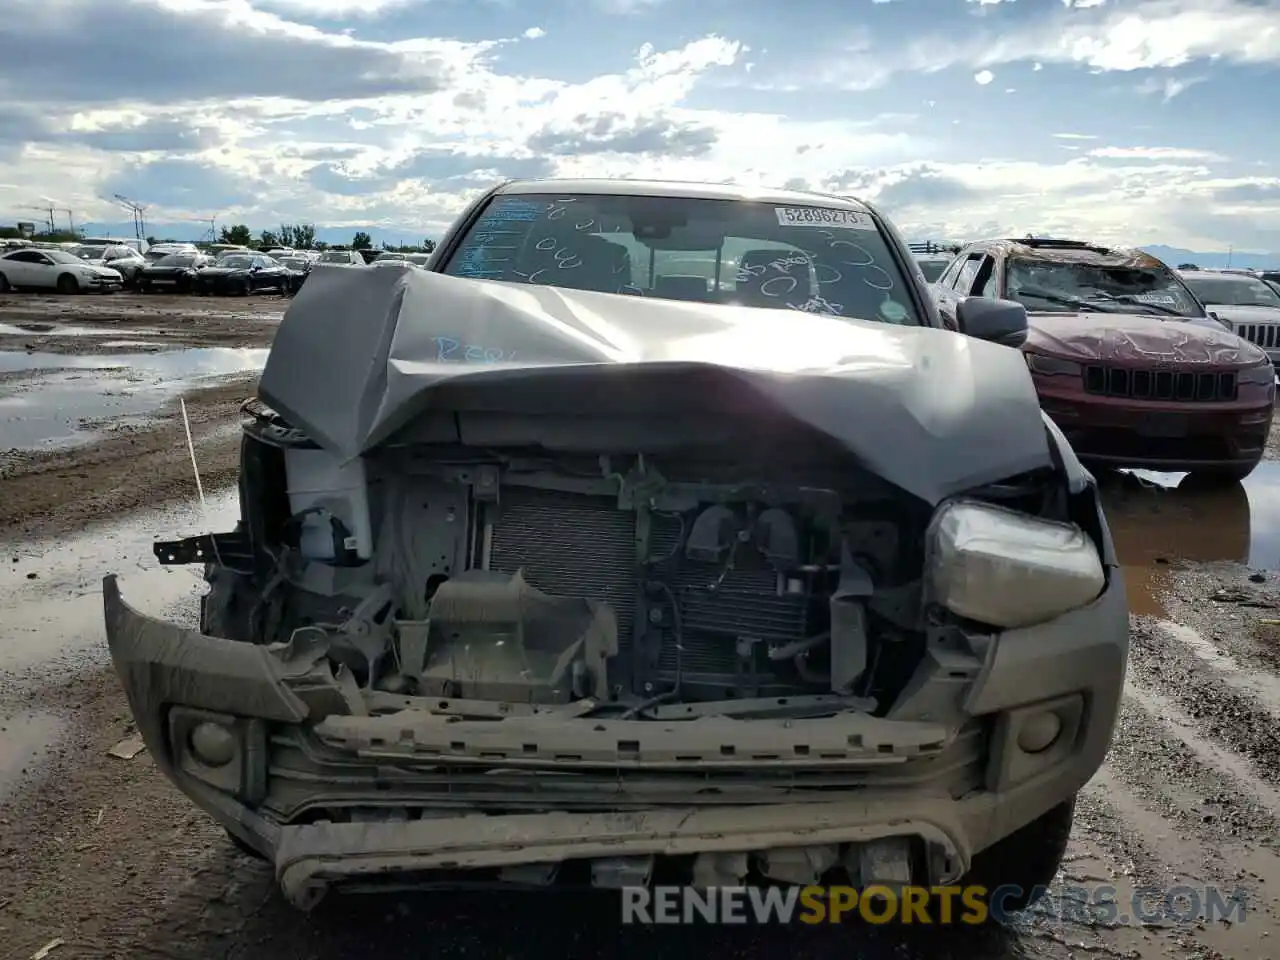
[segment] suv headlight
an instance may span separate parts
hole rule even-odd
[[[926,578],[930,599],[963,617],[1004,628],[1022,627],[1046,621],[1092,602],[1105,586],[1105,575],[1098,551],[1088,535],[1075,525],[1043,520],[1020,512],[977,501],[956,500],[939,508],[927,533]]]
[[[1081,372],[1081,365],[1073,361],[1027,352],[1024,356],[1028,367],[1033,373],[1047,375],[1060,375],[1079,376]]]
[[[1275,369],[1271,361],[1241,370],[1237,374],[1237,384],[1269,385],[1275,382],[1276,376]]]

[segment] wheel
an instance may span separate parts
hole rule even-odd
[[[1192,480],[1194,485],[1203,489],[1214,487],[1228,486],[1241,481],[1248,477],[1257,467],[1257,462],[1209,469],[1191,471],[1187,479]]]
[[[1020,912],[1031,906],[1041,898],[1057,874],[1066,850],[1072,826],[1076,798],[1072,796],[1033,821],[974,856],[969,872],[960,884],[984,886],[990,895],[1000,892],[990,906],[1000,913]]]
[[[261,861],[266,861],[267,859],[264,855],[231,832],[232,831],[226,830],[227,836],[238,850],[248,856]]]
[[[80,286],[78,281],[72,274],[64,273],[57,278],[56,285],[57,292],[63,294],[76,294],[80,292]]]
[[[6,276],[2,273],[0,273],[0,293],[6,293],[11,292],[12,288],[8,281]]]
[[[239,293],[243,296],[248,297],[252,295],[253,291],[253,284],[251,280],[246,279],[241,282]]]

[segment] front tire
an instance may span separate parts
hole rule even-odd
[[[78,294],[81,290],[79,282],[73,274],[65,273],[57,278],[56,285],[56,289],[58,293],[67,295]]]
[[[0,273],[0,293],[10,293],[13,289],[6,277],[3,273]]]
[[[961,882],[965,885],[979,885],[987,889],[988,905],[1001,914],[1020,912],[1035,904],[1056,876],[1066,851],[1073,822],[1076,797],[1072,796],[1033,821],[974,856],[969,872]]]

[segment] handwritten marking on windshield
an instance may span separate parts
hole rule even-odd
[[[437,336],[432,339],[437,346],[437,362],[448,363],[497,363],[514,361],[517,353],[499,348],[467,343],[453,337]]]
[[[552,257],[558,269],[573,269],[582,265],[583,261],[577,254],[565,247],[559,246],[558,241],[551,237],[546,237],[535,243],[535,249],[544,252],[552,252]]]
[[[833,303],[820,296],[814,296],[800,304],[787,303],[788,308],[802,312],[818,314],[825,314],[837,316],[844,316],[844,304]]]

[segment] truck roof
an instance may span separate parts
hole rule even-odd
[[[691,199],[724,199],[778,204],[817,205],[873,213],[869,204],[854,197],[804,191],[683,181],[573,178],[513,180],[506,182],[496,192],[500,194],[594,194],[598,195],[676,197]]]

